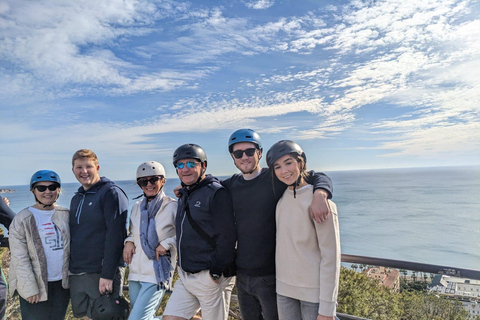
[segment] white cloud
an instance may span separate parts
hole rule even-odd
[[[254,9],[267,9],[273,6],[274,5],[274,1],[272,0],[248,0],[250,1],[245,1],[245,6],[246,4],[247,8]]]
[[[1,7],[4,13],[0,18],[1,29],[0,60],[9,64],[10,68],[2,70],[3,75],[11,78],[14,84],[6,90],[16,90],[16,83],[21,82],[27,73],[30,80],[44,87],[44,93],[60,89],[74,95],[83,94],[76,89],[83,86],[84,94],[92,90],[102,89],[107,92],[111,89],[116,92],[135,92],[147,90],[171,90],[179,85],[183,85],[193,74],[187,74],[174,79],[161,77],[162,72],[152,73],[143,67],[115,55],[112,50],[119,47],[114,42],[129,37],[145,36],[153,31],[153,23],[164,16],[183,9],[169,5],[156,5],[147,1],[126,1],[114,0],[109,2],[101,1],[79,1],[66,4],[53,1],[42,2],[16,1],[9,1]],[[144,82],[145,78],[151,79],[153,84],[144,89],[135,84]]]

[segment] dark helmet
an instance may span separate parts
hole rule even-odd
[[[276,161],[283,156],[289,154],[293,153],[297,154],[303,158],[305,162],[307,161],[306,156],[302,149],[298,144],[293,141],[289,140],[281,140],[276,143],[268,150],[266,158],[267,165],[271,168]]]
[[[202,164],[204,161],[206,165],[207,161],[207,159],[204,149],[199,146],[195,144],[184,144],[176,149],[173,155],[173,165],[175,166],[178,161],[184,159],[191,158],[199,160]]]
[[[55,172],[51,170],[41,170],[36,172],[32,175],[30,182],[30,188],[33,188],[34,184],[38,182],[45,181],[49,181],[57,183],[61,188],[61,181],[59,175]]]
[[[233,151],[233,145],[240,142],[250,142],[255,144],[259,150],[262,150],[262,145],[260,137],[254,130],[248,129],[240,129],[231,134],[228,144],[229,152],[232,153]]]
[[[125,298],[121,297],[116,298],[111,295],[102,295],[101,297],[95,300],[92,306],[91,316],[93,320],[125,320],[128,318],[129,310],[129,305]]]

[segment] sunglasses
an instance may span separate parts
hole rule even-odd
[[[249,149],[241,150],[236,150],[232,152],[234,157],[237,159],[241,159],[242,158],[244,153],[249,157],[251,157],[255,154],[256,148],[247,148]]]
[[[149,179],[145,178],[137,180],[137,184],[141,187],[146,187],[148,184],[149,181],[152,185],[157,183],[160,179],[160,177],[156,176],[150,178]]]
[[[33,187],[38,190],[40,192],[45,192],[47,189],[51,191],[56,191],[58,189],[58,185],[56,184],[52,184],[47,186],[43,185],[37,185]]]
[[[195,167],[198,162],[192,161],[188,161],[186,162],[177,162],[175,166],[176,166],[177,169],[183,169],[185,166],[185,164],[187,168],[195,168]]]

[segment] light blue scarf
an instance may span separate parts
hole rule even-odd
[[[160,191],[149,203],[145,196],[140,204],[141,213],[140,238],[142,248],[149,260],[153,260],[153,266],[156,276],[157,284],[163,288],[168,289],[170,284],[170,280],[173,275],[173,269],[169,252],[165,255],[159,257],[159,260],[156,259],[156,247],[160,244],[156,230],[155,221],[155,217],[161,207],[163,200],[164,192]]]

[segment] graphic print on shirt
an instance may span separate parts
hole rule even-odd
[[[63,250],[62,239],[60,231],[53,223],[49,222],[50,223],[45,223],[40,226],[39,231],[43,232],[44,236],[43,238],[45,243],[45,247],[49,247],[48,248],[53,251],[59,250]]]

